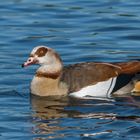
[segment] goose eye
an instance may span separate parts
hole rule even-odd
[[[32,59],[27,60],[30,62],[31,60]]]

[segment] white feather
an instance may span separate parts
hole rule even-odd
[[[116,82],[116,77],[112,78],[109,79],[109,80],[101,82],[98,82],[97,84],[85,87],[80,90],[76,92],[70,93],[69,96],[77,98],[83,98],[83,99],[92,97],[96,97],[103,98],[110,97],[111,93],[112,92]]]

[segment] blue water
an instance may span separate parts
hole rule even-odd
[[[23,140],[27,139],[40,140],[54,139],[58,140],[63,139],[74,140],[72,139],[95,140],[121,140],[125,139],[130,140],[136,140],[140,139],[140,96],[135,96],[117,97],[110,101],[100,100],[84,100],[76,101],[65,98],[47,98],[43,99],[32,97],[30,97],[29,86],[31,80],[37,67],[35,66],[25,69],[21,69],[21,64],[26,60],[29,53],[36,45],[47,45],[58,51],[66,65],[79,62],[90,61],[95,61],[114,62],[131,60],[136,59],[140,59],[140,0],[65,0],[5,0],[0,3],[0,78],[0,140]]]

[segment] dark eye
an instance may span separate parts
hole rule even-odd
[[[31,59],[27,60],[30,62],[31,62]]]

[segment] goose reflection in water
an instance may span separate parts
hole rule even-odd
[[[92,129],[93,133],[95,132],[97,128],[101,128],[105,125],[111,124],[112,123],[116,120],[131,121],[140,121],[140,117],[138,116],[125,116],[115,113],[109,111],[109,107],[115,108],[117,104],[117,106],[123,107],[125,108],[131,106],[138,108],[140,107],[139,97],[126,96],[122,97],[115,97],[115,101],[91,100],[86,100],[88,101],[82,100],[72,100],[66,97],[47,97],[45,98],[34,96],[32,94],[31,101],[33,111],[33,115],[32,113],[34,127],[33,128],[33,133],[38,135],[43,134],[47,135],[47,138],[56,138],[63,137],[65,136],[61,133],[64,131],[72,130],[80,131],[81,127],[85,130],[85,133],[81,133],[81,135],[86,136],[87,136],[86,130],[87,131],[89,126],[88,126],[84,124],[85,123],[92,119],[93,123],[92,125]],[[97,134],[104,133],[113,133],[113,130],[111,129],[106,128],[106,129],[97,133]],[[77,121],[81,120],[85,121],[79,125],[71,126],[71,123]],[[66,124],[62,124],[62,120],[67,123]],[[38,138],[35,139],[38,140]]]
[[[79,112],[77,111],[65,110],[65,106],[66,108],[69,104],[69,99],[66,97],[61,98],[63,97],[61,96],[49,97],[43,98],[45,97],[39,97],[32,95],[31,100],[31,101],[33,112],[34,112],[32,116],[33,116],[33,122],[35,125],[34,130],[33,128],[33,133],[40,134],[55,134],[57,130],[58,131],[66,129],[65,127],[62,127],[59,125],[61,121],[60,119],[63,118],[67,118],[75,114],[79,114]]]

